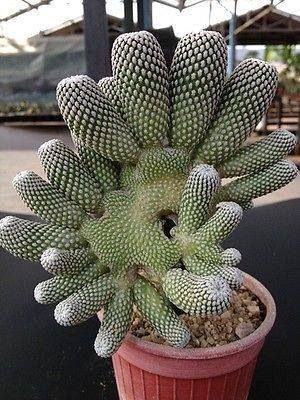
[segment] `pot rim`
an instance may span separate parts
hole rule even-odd
[[[177,348],[167,345],[154,343],[143,340],[129,333],[126,337],[125,343],[140,349],[142,351],[164,357],[168,358],[187,359],[207,359],[220,358],[243,351],[264,340],[264,339],[271,329],[275,321],[276,315],[276,307],[275,302],[271,294],[262,283],[247,273],[244,273],[244,285],[259,298],[266,308],[266,315],[261,325],[253,332],[247,336],[234,342],[216,347],[204,348]]]

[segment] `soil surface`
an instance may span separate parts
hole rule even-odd
[[[230,343],[245,337],[250,334],[261,325],[265,317],[265,307],[256,296],[245,287],[241,287],[238,291],[233,292],[231,304],[230,308],[225,312],[219,316],[204,318],[197,316],[190,316],[186,314],[181,314],[180,317],[189,329],[191,333],[191,340],[186,347],[203,348],[214,347]],[[132,334],[144,340],[160,344],[169,344],[153,330],[148,322],[144,320],[140,314],[136,311],[133,321],[131,329]]]

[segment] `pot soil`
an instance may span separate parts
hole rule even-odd
[[[270,293],[261,283],[249,275],[245,274],[245,287],[257,297],[265,308],[265,318],[258,328],[247,336],[228,344],[202,348],[191,348],[179,349],[141,339],[131,334],[128,335],[120,348],[112,357],[119,395],[121,400],[246,400],[250,389],[253,374],[258,356],[263,345],[266,336],[274,324],[276,313],[275,303]]]
[[[219,316],[209,317],[204,318],[197,316],[192,316],[182,313],[179,317],[189,329],[191,333],[191,338],[186,348],[204,348],[224,345],[243,338],[255,331],[261,324],[265,317],[265,307],[256,296],[245,287],[241,287],[237,292],[233,291],[230,308]],[[168,344],[162,337],[158,335],[148,322],[137,312],[135,312],[131,329],[131,333],[135,336],[144,340],[160,344]]]

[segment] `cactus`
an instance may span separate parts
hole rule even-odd
[[[274,67],[262,61],[249,58],[240,64],[229,79],[225,80],[226,62],[226,46],[220,34],[206,31],[185,36],[178,44],[169,73],[162,52],[156,39],[149,32],[138,32],[121,35],[116,39],[112,51],[113,77],[102,79],[98,84],[85,75],[63,79],[57,86],[57,100],[64,119],[69,128],[76,148],[75,152],[56,139],[42,145],[37,152],[49,182],[29,171],[19,173],[12,183],[23,200],[45,223],[31,222],[13,217],[6,217],[0,223],[0,238],[2,246],[15,255],[34,261],[40,260],[43,266],[53,277],[37,285],[34,294],[39,303],[58,303],[53,314],[60,325],[73,325],[84,321],[103,308],[104,318],[95,342],[95,350],[100,356],[109,357],[119,348],[130,326],[134,305],[165,340],[173,346],[185,347],[191,335],[179,318],[174,305],[185,312],[205,316],[220,314],[228,307],[232,290],[241,287],[244,275],[237,267],[242,255],[235,249],[222,249],[221,243],[239,224],[244,210],[250,208],[252,199],[278,189],[289,183],[297,174],[296,166],[282,159],[295,145],[295,137],[285,130],[277,131],[255,144],[245,145],[245,140],[261,119],[272,101],[277,86],[277,75]],[[221,180],[225,177],[237,178],[223,186]]]

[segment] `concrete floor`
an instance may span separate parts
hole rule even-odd
[[[60,139],[66,144],[71,146],[71,140],[67,129],[63,127],[30,127],[26,128],[16,127],[10,127],[1,125],[0,128],[0,211],[7,213],[31,213],[29,209],[25,206],[16,193],[13,188],[11,182],[14,176],[21,170],[32,170],[44,177],[44,175],[36,154],[38,148],[44,142],[54,138]],[[291,199],[300,198],[300,175],[296,179],[284,188],[268,195],[255,200],[255,205],[258,206],[287,200]]]
[[[49,128],[43,127],[31,127],[25,128],[2,126],[0,124],[0,211],[16,213],[32,213],[21,200],[15,191],[11,183],[12,180],[17,173],[23,170],[31,170],[44,177],[45,176],[42,169],[37,156],[37,151],[40,145],[49,140],[55,138],[62,140],[66,145],[71,145],[71,140],[67,129],[62,127],[53,127]]]

